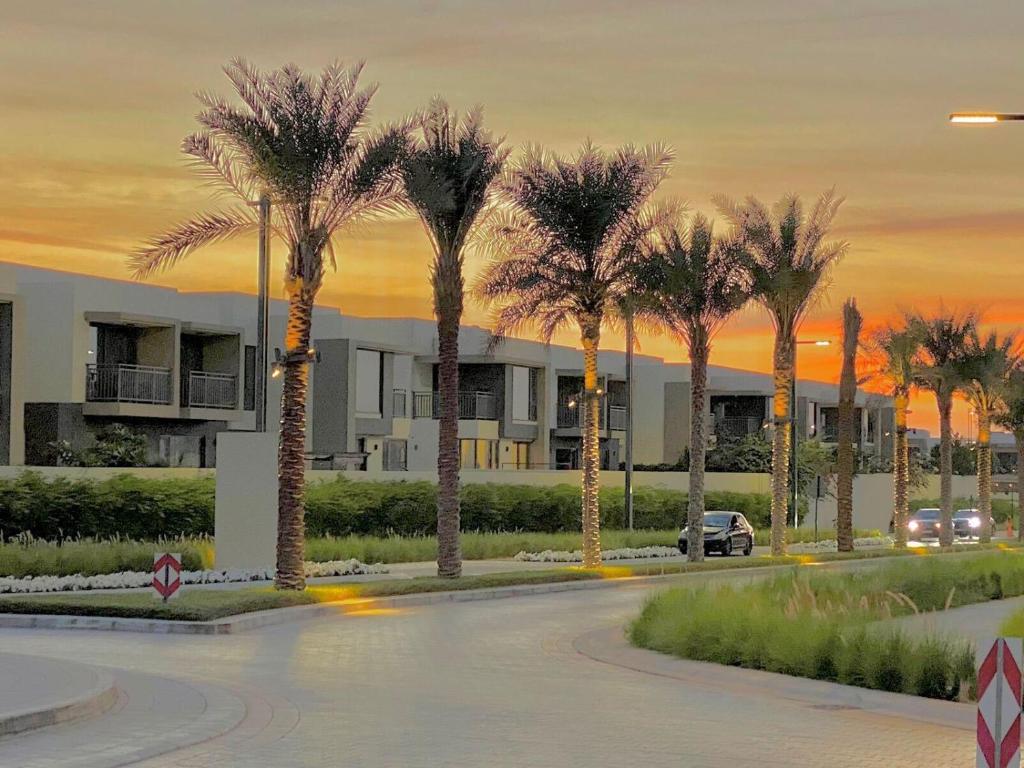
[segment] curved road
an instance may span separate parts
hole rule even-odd
[[[650,588],[634,586],[518,598],[381,611],[274,627],[235,636],[200,637],[84,632],[0,631],[0,651],[57,657],[112,667],[123,693],[116,707],[98,718],[0,740],[0,765],[24,768],[139,766],[146,768],[227,768],[453,767],[700,766],[963,766],[974,760],[971,733],[862,711],[813,706],[744,686],[708,687],[598,662],[576,652],[574,640],[599,628],[620,625],[633,616]]]

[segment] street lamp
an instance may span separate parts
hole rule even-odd
[[[793,359],[793,377],[791,391],[791,451],[792,489],[791,493],[793,510],[793,528],[799,527],[798,499],[799,489],[799,469],[797,453],[798,445],[798,426],[797,383],[798,379],[797,372],[797,354],[794,346]],[[826,347],[832,345],[830,340],[821,339],[817,340],[795,340],[795,345],[810,345],[818,347]]]
[[[1000,122],[1024,121],[1024,114],[1020,113],[973,112],[954,112],[949,115],[949,122],[956,124],[992,124]]]

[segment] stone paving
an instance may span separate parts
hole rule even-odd
[[[602,663],[578,653],[573,640],[595,629],[620,625],[635,613],[651,588],[622,588],[387,611],[372,608],[359,615],[272,627],[237,636],[197,637],[0,630],[0,646],[6,651],[67,658],[112,668],[125,693],[117,709],[92,721],[54,727],[0,741],[0,766],[26,768],[109,768],[118,765],[164,768],[335,768],[527,766],[559,768],[614,765],[672,766],[827,766],[831,767],[968,766],[974,758],[971,732],[857,710],[823,708],[723,682],[721,687],[699,685]]]

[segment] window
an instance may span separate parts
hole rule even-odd
[[[536,421],[536,396],[537,370],[522,366],[512,366],[512,421]]]
[[[382,414],[382,373],[383,361],[381,352],[374,350],[357,349],[356,362],[356,415],[361,417],[380,418]]]
[[[513,442],[513,455],[514,469],[529,469],[529,442]]]
[[[496,469],[498,464],[498,441],[482,439],[460,439],[460,468],[465,469]]]
[[[407,440],[402,440],[386,438],[384,441],[384,470],[389,471],[405,471],[407,468]]]
[[[252,345],[246,345],[244,349],[244,370],[243,393],[243,406],[244,410],[255,410],[255,384],[256,362],[256,347]]]

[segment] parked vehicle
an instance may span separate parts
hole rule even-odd
[[[705,513],[703,523],[704,555],[716,552],[728,557],[737,551],[748,557],[752,552],[754,544],[754,529],[741,513],[727,511],[710,511]],[[679,534],[678,547],[681,553],[686,554],[688,546],[687,537],[689,528],[685,526]]]

